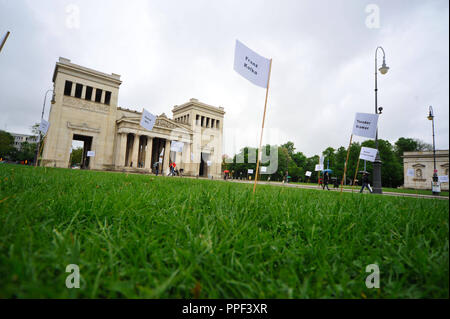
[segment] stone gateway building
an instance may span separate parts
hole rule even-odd
[[[150,173],[157,162],[158,171],[168,175],[170,163],[175,162],[177,168],[183,170],[183,175],[199,176],[220,178],[221,172],[224,109],[202,103],[195,99],[191,99],[186,103],[172,108],[173,118],[168,118],[164,113],[158,116],[153,129],[149,131],[140,126],[141,112],[118,107],[118,96],[121,83],[120,75],[103,73],[71,63],[68,59],[60,58],[55,67],[53,76],[54,98],[49,117],[50,126],[46,136],[41,162],[43,166],[66,168],[70,167],[72,140],[84,141],[81,167],[87,169],[124,171]],[[182,142],[182,149],[170,148],[173,141]],[[152,107],[146,107],[150,112]]]

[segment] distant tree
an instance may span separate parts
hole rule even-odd
[[[77,148],[72,150],[71,161],[71,165],[80,164],[81,164],[82,160],[83,148],[81,147]]]
[[[288,155],[291,156],[293,155],[295,150],[294,143],[290,141],[289,141],[286,143],[281,145],[280,147],[287,149]]]
[[[0,130],[0,158],[10,158],[15,149],[14,146],[14,139],[12,135],[5,131]]]
[[[14,156],[16,161],[22,161],[33,162],[35,156],[37,144],[35,143],[23,142],[21,145],[20,151],[19,149]]]

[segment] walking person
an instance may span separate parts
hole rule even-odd
[[[158,161],[154,163],[153,166],[154,171],[156,175],[157,176],[158,176],[159,170],[159,163]]]
[[[328,186],[329,180],[330,179],[328,171],[326,171],[323,176],[323,182],[322,187],[324,190],[326,186],[327,190],[330,190]]]
[[[360,191],[361,194],[366,186],[371,194],[372,193],[372,189],[369,183],[369,180],[367,172],[364,172],[362,178],[362,187]]]

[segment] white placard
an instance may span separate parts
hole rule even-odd
[[[248,80],[254,84],[261,87],[266,88],[268,83],[268,79],[270,63],[270,60],[264,57],[253,51],[239,41],[237,39],[236,42],[234,64],[234,70]]]
[[[207,166],[211,166],[212,162],[211,161],[207,161]]]
[[[40,124],[39,127],[39,131],[44,135],[46,135],[49,127],[49,122],[45,121],[47,120],[42,119]]]
[[[311,171],[306,171],[305,175],[309,177],[313,174],[312,173]]]
[[[432,182],[432,192],[436,192],[439,193],[441,192],[441,188],[439,180],[438,182]]]
[[[375,161],[376,155],[378,151],[377,149],[366,147],[362,147],[361,150],[360,155],[360,159],[368,161],[373,162]]]
[[[140,125],[144,128],[151,131],[156,121],[156,116],[147,111],[148,110],[143,109],[141,118]]]
[[[164,156],[164,148],[163,148],[160,154],[160,158],[162,156]]]
[[[324,163],[324,156],[321,156],[319,160],[319,163],[322,167]]]
[[[183,150],[184,143],[182,142],[176,141],[172,141],[171,144],[171,149],[169,150],[177,152],[182,152]]]
[[[95,157],[95,151],[88,151],[87,153],[87,157]]]
[[[412,177],[416,176],[415,175],[414,169],[407,169],[406,177],[407,176]]]
[[[445,176],[438,176],[438,181],[442,183],[448,183],[449,179],[448,181],[448,175],[443,175]]]
[[[376,135],[377,126],[378,118],[379,114],[361,113],[356,113],[354,122],[353,127],[352,134],[355,135],[370,138],[375,139]]]
[[[248,174],[253,174],[253,169],[248,169]]]
[[[260,171],[263,173],[267,172],[267,167],[263,166],[261,166]]]
[[[315,166],[315,171],[322,171],[323,169],[323,165],[317,164]]]

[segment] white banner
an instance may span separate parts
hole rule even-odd
[[[151,131],[156,121],[156,116],[147,111],[148,110],[143,109],[141,118],[140,125],[144,128]]]
[[[305,175],[309,177],[311,176],[312,172],[310,171],[306,171]]]
[[[248,169],[248,174],[253,174],[253,169]]]
[[[160,154],[161,157],[164,156],[164,148],[163,148]]]
[[[377,126],[378,118],[379,114],[361,113],[356,113],[354,122],[353,127],[352,134],[355,135],[375,139],[376,135]]]
[[[407,171],[406,176],[413,177],[415,176],[414,171],[414,169],[407,169]]]
[[[367,161],[374,162],[378,151],[377,149],[366,147],[362,147],[361,150],[360,155],[360,159],[366,160]]]
[[[315,171],[322,171],[323,169],[323,165],[317,164],[315,166]]]
[[[449,179],[448,180],[448,175],[443,175],[445,176],[438,176],[438,181],[442,183],[448,183]]]
[[[241,41],[236,40],[235,54],[234,63],[234,70],[252,83],[261,87],[266,88],[268,83],[269,70],[270,64],[270,60],[258,54],[250,49],[240,42]]]
[[[45,121],[47,120],[42,119],[40,124],[39,127],[39,131],[44,135],[46,135],[49,127],[49,122]]]
[[[321,156],[319,160],[319,165],[323,166],[324,162],[324,156]]]
[[[207,161],[207,166],[211,166],[212,162],[211,161]]]
[[[95,157],[95,151],[88,151],[87,153],[87,157]]]
[[[176,141],[172,141],[171,144],[171,149],[169,150],[177,152],[182,152],[183,150],[184,143],[182,142]]]

